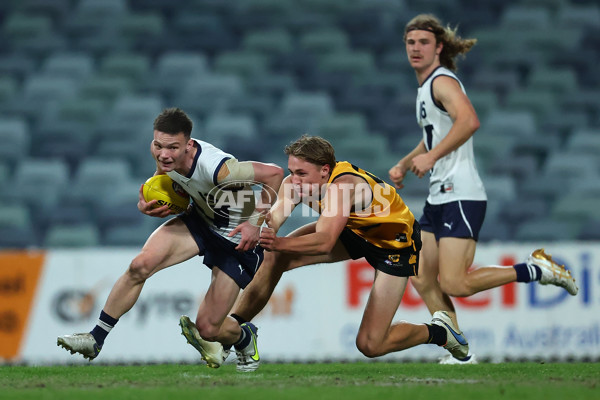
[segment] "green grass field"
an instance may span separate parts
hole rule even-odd
[[[302,399],[306,400],[325,399],[347,400],[372,398],[377,399],[396,398],[457,400],[522,399],[567,400],[600,399],[600,363],[523,363],[483,364],[459,367],[433,364],[372,362],[368,363],[281,364],[264,364],[254,373],[236,373],[234,364],[228,364],[217,370],[210,369],[203,365],[179,365],[175,364],[124,366],[109,366],[101,365],[30,367],[24,366],[0,366],[0,399],[128,399],[141,398],[145,400],[158,399]]]

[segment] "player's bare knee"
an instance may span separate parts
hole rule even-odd
[[[141,255],[139,255],[133,259],[129,266],[127,273],[130,279],[136,283],[142,283],[151,276],[154,267],[149,260]]]
[[[206,340],[211,341],[216,341],[220,331],[220,327],[210,323],[209,321],[203,320],[196,320],[196,327],[201,337]]]
[[[429,290],[439,283],[437,281],[437,276],[435,280],[430,278],[426,276],[414,276],[410,278],[412,286],[420,293],[425,292]]]
[[[358,335],[356,339],[356,346],[359,351],[365,356],[369,358],[373,358],[382,355],[379,344],[370,339],[366,336]]]
[[[465,280],[461,279],[448,279],[441,277],[440,281],[440,285],[443,292],[450,296],[457,297],[464,297],[469,296],[473,294],[473,290],[469,286]]]

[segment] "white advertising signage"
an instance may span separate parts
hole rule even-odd
[[[596,245],[566,243],[546,246],[555,259],[569,267],[580,289],[578,296],[571,296],[560,287],[515,283],[464,298],[454,298],[459,321],[469,340],[472,352],[480,358],[496,361],[508,359],[580,359],[600,357],[600,251]],[[261,357],[266,361],[366,360],[356,348],[355,339],[375,271],[363,260],[347,262],[309,266],[285,273],[268,305],[256,319]],[[11,361],[22,361],[36,364],[86,362],[80,355],[72,355],[55,344],[57,336],[70,333],[91,331],[113,284],[126,270],[137,250],[88,249],[78,250],[50,251],[46,253],[22,339],[13,357],[1,356]],[[124,315],[109,335],[97,360],[101,362],[191,362],[200,360],[199,354],[181,337],[178,319],[184,313],[195,319],[197,308],[210,282],[210,271],[199,256],[184,263],[159,272],[148,280],[136,305]],[[511,265],[525,259],[536,246],[504,245],[479,245],[473,268],[489,265]],[[418,323],[430,322],[431,316],[413,287],[409,285],[395,319]],[[382,357],[388,360],[433,360],[446,354],[445,350],[434,345],[424,345]]]

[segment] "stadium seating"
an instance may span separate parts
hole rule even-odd
[[[0,159],[13,163],[27,156],[30,152],[31,136],[26,121],[20,118],[2,118],[0,121],[0,143],[3,143],[0,147]]]
[[[43,244],[46,247],[92,247],[100,245],[100,233],[95,224],[89,222],[76,225],[57,225],[50,227],[44,239]]]
[[[529,221],[524,223],[519,226],[514,237],[515,240],[520,241],[563,241],[568,240],[576,236],[580,228],[579,225],[571,221],[555,220],[547,218],[549,219],[544,219]]]
[[[475,156],[491,202],[480,240],[597,240],[600,235],[593,202],[599,197],[600,77],[597,73],[600,17],[600,6],[592,0],[530,0],[471,2],[464,0],[246,0],[238,3],[209,0],[23,0],[1,2],[0,15],[0,179],[11,182],[15,190],[0,192],[2,200],[23,206],[14,218],[29,212],[29,221],[7,236],[1,226],[0,247],[22,247],[46,245],[140,245],[160,221],[143,219],[137,210],[124,205],[136,199],[138,185],[154,172],[155,165],[147,150],[154,118],[164,107],[177,106],[187,111],[194,121],[194,136],[222,146],[239,158],[287,163],[282,147],[303,133],[322,135],[334,143],[337,155],[387,179],[387,170],[418,143],[421,133],[415,119],[416,82],[402,43],[402,26],[417,12],[431,12],[458,27],[462,37],[477,37],[478,43],[457,70],[482,123],[474,139]],[[96,180],[96,193],[111,179],[116,179],[115,190],[122,191],[122,214],[89,209],[90,180]],[[408,175],[402,195],[415,204],[427,196],[427,180]],[[69,201],[68,212],[57,205]],[[83,232],[81,241],[74,240],[77,231]]]
[[[70,182],[69,166],[64,161],[57,159],[23,158],[15,168],[11,191],[3,191],[2,195],[11,198],[29,205],[36,209],[40,212],[44,212],[57,204],[61,196]]]

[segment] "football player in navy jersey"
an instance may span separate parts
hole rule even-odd
[[[254,371],[260,363],[256,341],[258,329],[251,323],[240,324],[228,315],[241,290],[252,280],[264,257],[262,248],[257,245],[264,216],[274,201],[283,177],[283,169],[276,165],[250,161],[242,161],[206,142],[191,137],[192,120],[179,108],[165,109],[155,120],[151,152],[156,162],[156,174],[166,174],[189,194],[193,201],[187,211],[170,219],[155,230],[123,275],[115,283],[100,315],[98,323],[91,332],[59,336],[57,344],[72,352],[76,352],[91,360],[98,356],[107,335],[119,320],[136,302],[146,280],[159,271],[199,255],[203,256],[203,261],[212,271],[212,279],[205,297],[201,303],[195,323],[186,316],[182,316],[180,323],[184,337],[196,348],[211,367],[219,367],[227,355],[231,346],[235,348],[238,358],[237,370],[242,371]],[[254,195],[245,197],[246,201],[219,207],[220,201],[231,193],[226,187],[250,187],[255,184],[262,185],[261,202],[255,202]],[[140,189],[138,209],[149,216],[166,217],[171,213],[167,205],[155,208],[157,200],[146,202]]]
[[[475,43],[476,39],[463,39],[456,35],[456,29],[443,26],[435,16],[423,13],[410,20],[405,28],[404,39],[409,62],[415,71],[419,86],[416,104],[416,117],[424,135],[418,146],[390,169],[389,176],[399,190],[403,187],[403,180],[409,170],[420,178],[430,173],[429,194],[420,220],[423,244],[418,276],[411,279],[431,313],[442,310],[450,314],[457,326],[455,310],[449,296],[469,296],[478,292],[509,283],[538,281],[543,284],[552,284],[564,287],[573,296],[578,290],[568,270],[558,265],[541,249],[534,251],[525,262],[509,267],[489,266],[470,271],[473,261],[479,232],[485,216],[487,197],[476,167],[473,150],[473,136],[479,127],[479,120],[462,84],[454,72],[456,68],[455,58],[468,52]],[[475,358],[470,355],[461,359],[450,356],[442,359],[442,363],[475,363]]]

